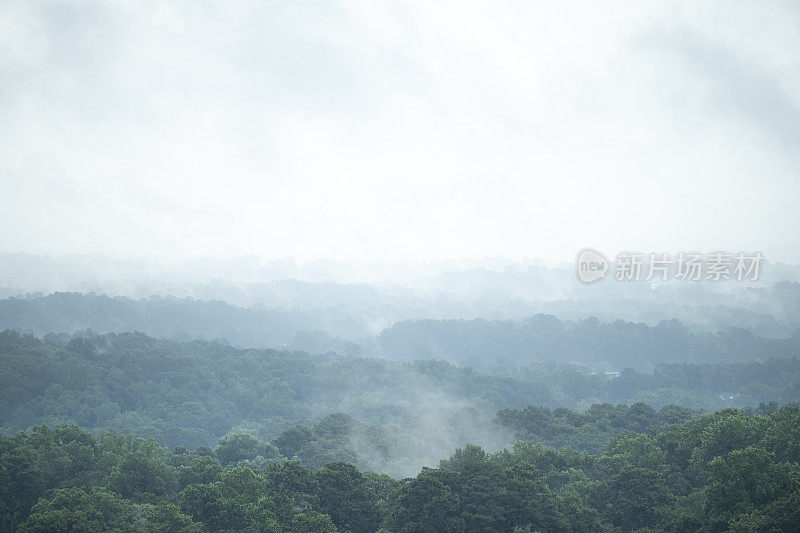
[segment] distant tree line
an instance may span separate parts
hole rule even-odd
[[[317,354],[369,355],[411,361],[421,359],[440,359],[485,371],[504,366],[550,361],[581,364],[597,371],[620,371],[626,367],[649,372],[659,363],[683,362],[695,364],[760,360],[800,356],[800,329],[779,338],[757,336],[747,329],[722,326],[728,323],[755,324],[756,317],[730,317],[721,309],[706,309],[702,315],[715,316],[722,331],[693,330],[675,319],[662,320],[656,325],[622,321],[602,322],[595,318],[564,320],[544,313],[521,320],[453,319],[403,320],[375,334],[373,324],[420,312],[413,306],[403,312],[386,310],[375,294],[367,299],[373,303],[358,310],[331,303],[336,299],[321,299],[319,308],[309,304],[299,308],[237,307],[226,302],[169,297],[155,297],[137,300],[98,294],[56,293],[50,295],[0,299],[0,328],[42,335],[53,332],[70,334],[88,329],[100,332],[142,332],[148,335],[180,341],[215,340],[236,346],[296,350]],[[781,282],[770,289],[753,289],[752,298],[767,298],[771,305],[784,310],[788,317],[800,317],[797,305],[800,283]],[[793,319],[780,329],[788,331],[799,323]]]
[[[286,346],[322,353],[329,351],[344,353],[357,353],[361,348],[351,342],[337,338],[343,333],[352,338],[361,338],[366,327],[362,320],[334,307],[304,310],[273,309],[264,307],[242,308],[217,300],[208,301],[167,296],[136,300],[124,297],[112,297],[104,295],[56,292],[45,296],[0,299],[0,329],[12,329],[42,335],[52,332],[72,333],[88,329],[103,332],[124,332],[139,331],[154,336],[182,341],[219,339],[239,346],[280,348]]]
[[[656,364],[676,362],[698,363],[739,362],[800,355],[800,329],[791,338],[777,339],[759,337],[744,329],[735,328],[714,333],[693,333],[676,319],[664,321],[655,326],[618,320],[610,323],[603,323],[594,318],[575,321],[562,321],[552,315],[539,315],[523,320],[411,320],[397,323],[381,332],[378,339],[383,356],[401,359],[442,359],[480,369],[487,369],[497,365],[547,361],[572,362],[607,371],[619,371],[625,368],[651,370]]]

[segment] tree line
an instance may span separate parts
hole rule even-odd
[[[598,423],[587,418],[573,420],[557,411],[559,407],[582,412],[594,404],[649,404],[657,410],[672,404],[697,410],[736,406],[755,406],[772,401],[783,403],[800,400],[800,361],[796,358],[736,363],[658,365],[651,374],[624,368],[615,378],[577,365],[550,363],[497,367],[487,373],[439,360],[398,361],[272,350],[241,349],[210,341],[181,342],[157,339],[139,333],[32,336],[0,331],[0,428],[7,433],[42,424],[74,423],[95,433],[105,428],[152,437],[164,446],[208,447],[230,432],[248,432],[270,442],[290,426],[311,426],[330,413],[344,413],[363,425],[362,435],[392,434],[391,440],[399,444],[389,462],[415,456],[445,454],[470,439],[492,448],[477,436],[498,434],[492,420],[499,409],[521,409],[531,404],[550,409],[559,420],[573,429],[535,437],[556,446],[566,445],[592,452],[605,443],[598,435],[612,436],[617,430],[586,433],[580,426]],[[447,429],[452,438],[443,438],[429,450],[414,448],[424,435],[432,436],[431,427]],[[380,459],[358,464],[375,468]],[[376,426],[395,426],[391,432]]]
[[[400,479],[361,470],[346,461],[334,460],[313,469],[286,455],[297,447],[290,434],[271,444],[245,434],[228,435],[214,447],[164,449],[153,440],[104,430],[97,438],[75,425],[39,426],[12,436],[0,436],[0,524],[5,531],[34,532],[87,531],[217,532],[230,531],[275,532],[325,532],[610,531],[796,531],[800,518],[800,409],[796,403],[765,407],[751,413],[727,408],[644,433],[629,431],[618,434],[595,455],[566,448],[558,450],[525,439],[492,454],[473,444],[458,449],[435,468],[424,468],[416,476]],[[530,410],[503,417],[523,433],[541,417]],[[641,413],[632,409],[616,412],[630,428],[641,423]]]
[[[626,367],[648,372],[657,364],[681,362],[692,363],[739,362],[789,357],[800,353],[800,329],[788,338],[768,338],[756,336],[746,329],[736,328],[714,332],[694,332],[675,319],[661,321],[656,326],[619,320],[605,324],[594,317],[575,321],[563,321],[552,315],[541,314],[522,320],[488,320],[484,319],[462,320],[409,320],[397,323],[381,332],[378,341],[384,356],[402,359],[444,359],[458,364],[484,369],[499,365],[523,362],[557,361],[579,363],[598,370],[619,371]]]

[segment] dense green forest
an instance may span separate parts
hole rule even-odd
[[[473,444],[457,450],[435,468],[425,468],[415,476],[403,479],[362,471],[345,461],[335,460],[310,468],[286,457],[297,450],[299,430],[270,444],[244,434],[224,437],[214,449],[161,448],[154,440],[107,431],[96,437],[74,425],[39,426],[12,436],[0,436],[0,522],[4,530],[26,532],[108,531],[191,532],[210,531],[331,532],[616,531],[796,531],[800,522],[800,409],[797,404],[763,406],[756,413],[725,409],[644,433],[624,432],[611,439],[596,455],[567,448],[556,450],[522,439],[508,449],[490,454]],[[550,431],[538,426],[545,415],[534,408],[501,414],[504,422],[524,434]],[[613,415],[624,426],[643,430],[642,408],[616,411]],[[565,411],[560,418],[585,416]],[[616,409],[600,406],[607,415]]]
[[[269,441],[291,425],[311,423],[338,411],[369,425],[401,424],[436,427],[439,417],[449,417],[468,407],[478,419],[491,419],[497,410],[535,405],[551,408],[585,409],[596,403],[648,403],[658,409],[670,403],[699,410],[731,406],[754,406],[771,401],[783,403],[800,400],[800,361],[796,358],[740,363],[658,365],[651,374],[628,369],[611,375],[574,365],[549,363],[497,366],[487,373],[435,360],[405,362],[325,354],[236,348],[219,342],[196,341],[185,343],[158,339],[135,333],[30,336],[8,331],[0,333],[0,426],[5,431],[16,431],[40,424],[74,423],[94,431],[108,427],[152,437],[167,446],[210,446],[230,431],[247,431]],[[464,441],[441,438],[445,454]],[[493,434],[483,423],[464,422],[464,430],[482,428]]]
[[[632,344],[638,348],[618,353],[619,361],[668,345],[680,347],[684,356],[710,350],[700,362],[640,363],[637,369],[598,362],[580,365],[581,356],[550,360],[544,357],[490,356],[476,368],[441,359],[369,358],[356,355],[236,347],[223,340],[181,342],[135,333],[51,333],[39,337],[10,330],[0,331],[0,529],[11,531],[278,531],[282,532],[665,531],[796,531],[800,522],[800,363],[792,339],[766,340],[735,330],[714,335],[691,333],[674,320],[652,328],[642,324],[562,321],[541,315],[524,322],[436,321],[400,323],[384,333],[408,330],[397,338],[419,338],[421,355],[434,356],[422,348],[451,327],[454,351],[460,337],[480,343],[514,334],[570,352],[592,344],[595,356]],[[469,330],[485,329],[471,338]]]
[[[735,345],[742,337],[763,361],[657,363],[650,371],[508,357],[491,357],[478,369],[439,359],[395,360],[338,354],[234,347],[223,340],[179,342],[136,333],[52,333],[39,337],[5,329],[0,337],[0,527],[10,531],[520,531],[790,531],[798,522],[800,410],[800,363],[789,341],[768,340],[733,332],[714,336],[690,334],[676,321],[653,328],[625,323],[563,322],[542,315],[524,323],[555,342],[576,337],[604,351],[638,336],[644,354],[649,342],[688,347]],[[460,321],[398,324],[395,328],[452,326],[501,328],[512,322]],[[618,331],[622,340],[597,341]]]

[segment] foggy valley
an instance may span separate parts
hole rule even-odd
[[[800,528],[800,182],[800,7],[790,2],[418,2],[3,0],[0,14],[0,533],[268,533],[799,532]]]

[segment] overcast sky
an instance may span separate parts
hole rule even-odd
[[[103,253],[118,256],[228,256],[242,254],[298,258],[427,259],[497,256],[570,261],[584,245],[607,251],[762,250],[771,259],[800,262],[800,4],[793,2],[683,2],[615,4],[543,2],[441,2],[69,1],[0,0],[0,250],[39,253]]]

